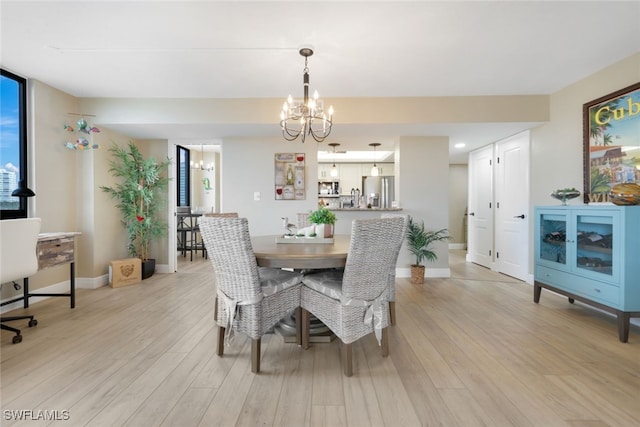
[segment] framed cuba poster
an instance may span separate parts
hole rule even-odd
[[[305,200],[305,153],[275,153],[275,186],[274,190],[275,200]]]
[[[583,105],[583,151],[584,173],[584,203],[590,203],[609,202],[609,192],[614,185],[624,183],[640,183],[640,82],[594,100]]]

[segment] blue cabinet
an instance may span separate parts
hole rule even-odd
[[[640,206],[588,205],[582,206],[558,206],[536,207],[534,236],[535,252],[534,283],[534,302],[539,303],[542,288],[566,295],[571,303],[577,300],[615,314],[618,320],[619,339],[623,342],[628,342],[630,317],[640,317]]]

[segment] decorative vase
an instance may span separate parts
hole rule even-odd
[[[421,265],[411,265],[411,283],[414,284],[424,284],[425,266]]]
[[[636,205],[640,203],[640,185],[633,183],[624,183],[620,184],[614,185],[610,192],[609,197],[610,200],[613,204],[622,206],[629,205]]]
[[[142,280],[144,280],[150,277],[154,274],[155,270],[156,260],[154,259],[146,259],[148,260],[142,262]]]
[[[316,232],[316,235],[321,238],[329,238],[333,237],[333,225],[331,224],[316,224],[315,228]]]

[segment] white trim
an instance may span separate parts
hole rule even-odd
[[[451,272],[450,268],[434,268],[427,267],[425,270],[425,278],[447,278],[451,277]],[[411,278],[411,268],[396,268],[396,277],[401,278]]]
[[[451,250],[464,250],[467,248],[466,243],[449,243],[448,245],[448,249]]]

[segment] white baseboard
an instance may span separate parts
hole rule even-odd
[[[176,272],[170,269],[168,264],[158,264],[157,263],[155,272],[161,274],[171,274]]]
[[[448,268],[433,268],[427,267],[425,270],[425,278],[447,278],[451,277],[451,270]],[[396,277],[401,278],[411,278],[411,268],[396,268]]]

